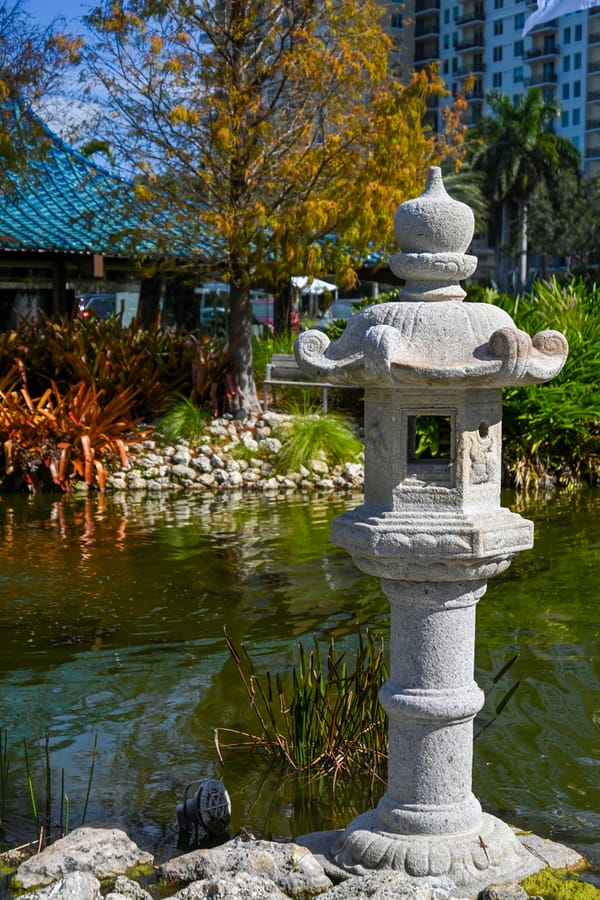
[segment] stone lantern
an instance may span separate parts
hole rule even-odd
[[[533,523],[500,506],[502,386],[542,383],[560,372],[569,350],[563,335],[547,330],[529,338],[503,310],[486,303],[465,303],[460,281],[474,273],[477,258],[464,254],[473,239],[473,211],[446,194],[439,169],[433,167],[423,195],[399,206],[395,218],[395,237],[402,251],[391,259],[392,272],[406,281],[399,300],[366,308],[350,320],[342,336],[332,343],[317,330],[302,333],[295,344],[297,362],[309,375],[333,384],[365,386],[365,504],[336,518],[331,540],[349,551],[359,570],[378,576],[391,605],[390,676],[379,697],[389,717],[388,788],[377,808],[361,815],[342,832],[331,833],[326,853],[338,866],[353,872],[382,868],[404,872],[407,878],[442,878],[466,892],[527,874],[541,867],[504,822],[483,812],[472,790],[473,719],[483,704],[483,694],[474,680],[475,610],[490,577],[506,570],[514,554],[533,545]],[[426,458],[416,445],[416,434],[430,428],[440,442],[441,454]]]

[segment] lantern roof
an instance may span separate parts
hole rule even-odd
[[[544,382],[554,377],[564,365],[568,352],[567,340],[558,331],[541,331],[532,338],[517,327],[508,313],[492,304],[462,302],[466,294],[459,283],[475,271],[477,259],[464,253],[472,240],[474,225],[473,214],[469,207],[451,198],[444,189],[440,168],[431,167],[426,189],[420,197],[399,206],[394,223],[396,238],[403,250],[391,259],[391,269],[406,281],[398,301],[373,305],[364,309],[350,320],[340,338],[332,343],[323,332],[309,331],[301,334],[295,344],[295,352],[299,365],[312,376],[336,384],[371,385],[385,387],[419,385],[496,387]]]

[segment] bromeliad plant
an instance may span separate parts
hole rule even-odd
[[[351,671],[347,663],[348,651],[338,652],[332,638],[324,661],[317,640],[309,653],[299,642],[297,663],[292,672],[291,684],[286,687],[282,675],[258,674],[243,645],[239,650],[225,630],[225,639],[259,726],[257,734],[226,728],[216,729],[215,740],[221,760],[222,734],[235,739],[227,743],[227,748],[257,748],[271,759],[279,759],[291,770],[316,776],[331,775],[334,781],[341,776],[366,775],[372,779],[383,780],[384,774],[387,720],[378,699],[379,689],[387,676],[384,658],[383,639],[359,631],[355,665]]]
[[[0,438],[4,459],[4,477],[12,480],[13,484],[25,483],[36,493],[42,489],[45,472],[56,487],[64,491],[68,491],[75,476],[79,476],[89,487],[95,482],[101,491],[105,486],[107,461],[116,457],[124,466],[127,462],[123,434],[133,427],[130,411],[135,402],[136,391],[129,389],[104,403],[102,395],[95,387],[82,382],[63,393],[55,382],[38,398],[32,399],[26,387],[17,385],[17,377],[0,386]]]

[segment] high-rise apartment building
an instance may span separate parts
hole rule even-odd
[[[520,95],[533,86],[539,87],[547,98],[558,101],[562,113],[553,126],[556,133],[570,139],[580,151],[585,172],[590,173],[600,167],[600,7],[575,12],[536,27],[523,38],[523,26],[528,16],[537,6],[532,0],[407,0],[385,3],[388,28],[401,45],[400,62],[405,71],[439,61],[440,71],[451,93],[460,92],[467,76],[472,75],[475,83],[468,95],[469,107],[466,122],[475,124],[485,111],[485,97],[490,90],[497,89],[517,102]]]

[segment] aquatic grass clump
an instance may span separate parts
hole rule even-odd
[[[380,687],[387,678],[383,639],[359,631],[354,666],[351,670],[347,662],[348,651],[337,652],[333,639],[329,643],[326,659],[322,658],[317,640],[309,653],[299,642],[297,663],[286,686],[282,674],[257,673],[243,644],[239,650],[225,630],[227,645],[259,726],[258,734],[227,728],[215,729],[215,743],[222,763],[222,747],[229,749],[251,748],[262,751],[269,760],[279,758],[289,770],[317,776],[330,775],[336,780],[339,776],[366,775],[373,780],[381,781],[385,778],[387,718],[378,700]],[[222,734],[233,736],[235,740],[223,745]]]
[[[291,418],[277,429],[276,434],[282,445],[275,461],[277,468],[283,472],[297,472],[303,466],[308,466],[312,460],[319,459],[325,461],[329,466],[358,461],[364,449],[362,442],[358,439],[345,419],[341,416],[330,414],[326,415],[306,414],[296,411]]]
[[[209,411],[200,407],[185,397],[180,396],[167,411],[157,426],[157,436],[164,441],[175,443],[184,441],[195,447],[205,433],[211,417]]]
[[[24,737],[22,742],[25,777],[25,788],[31,813],[38,851],[58,837],[63,837],[69,832],[70,822],[70,803],[66,788],[66,777],[64,767],[58,773],[53,769],[51,755],[51,736],[47,731],[43,741],[36,735],[36,743],[38,766],[34,766],[35,756],[30,757],[30,746]],[[11,817],[9,790],[8,734],[5,730],[0,732],[0,841],[4,836],[4,826]],[[95,735],[92,749],[83,808],[79,825],[83,826],[86,820],[90,798],[97,752],[97,735]],[[60,778],[58,800],[55,793],[56,784]],[[58,802],[59,809],[54,808]],[[36,728],[33,722],[34,734]]]

